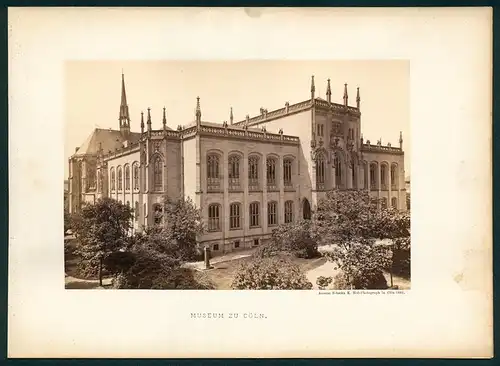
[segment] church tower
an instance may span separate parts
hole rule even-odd
[[[130,120],[126,94],[124,78],[124,74],[122,72],[122,81],[121,102],[120,106],[119,119],[120,131],[124,139],[128,140],[130,132]]]

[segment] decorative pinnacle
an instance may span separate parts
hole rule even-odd
[[[311,93],[314,93],[315,92],[315,88],[314,75],[312,75],[311,80]]]
[[[230,111],[230,123],[232,126],[233,122],[233,118],[234,120],[233,115],[233,109],[231,106]]]
[[[332,94],[331,93],[330,79],[327,79],[327,87],[326,94],[327,96]]]
[[[166,118],[166,109],[167,108],[163,107],[163,124],[165,128],[166,125],[166,121],[167,123]]]
[[[344,86],[344,96],[343,94],[344,105],[347,106],[348,104],[348,98],[347,83],[345,83]]]
[[[141,127],[143,130],[144,126],[144,113],[145,112],[141,111]]]

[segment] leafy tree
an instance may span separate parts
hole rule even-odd
[[[167,251],[172,250],[177,251],[179,257],[184,260],[190,260],[195,258],[197,253],[197,237],[204,233],[204,226],[202,221],[201,212],[190,198],[182,198],[178,200],[173,200],[167,197],[164,200],[165,206],[164,214],[165,224],[163,228],[159,229],[155,229],[149,233],[162,239],[167,247],[163,249]]]
[[[333,279],[331,278],[333,277],[327,277],[321,276],[317,278],[316,283],[321,291],[327,288],[331,283]]]
[[[246,289],[257,290],[281,290],[304,289],[311,289],[312,285],[307,279],[305,275],[301,270],[299,266],[290,261],[287,257],[273,256],[265,258],[254,258],[250,261],[241,265],[232,283],[232,288],[242,290]]]
[[[406,194],[406,201],[407,209],[410,210],[411,208],[411,195],[408,191]]]
[[[383,271],[392,268],[392,244],[396,239],[407,236],[409,239],[409,216],[396,210],[387,208],[378,209],[376,203],[366,191],[350,190],[348,191],[334,191],[328,192],[326,198],[320,201],[316,213],[314,230],[317,240],[322,244],[331,246],[324,253],[325,257],[336,264],[343,273],[344,279],[352,288],[361,288],[382,282]],[[378,239],[392,239],[389,245]]]
[[[298,222],[284,224],[277,227],[272,234],[272,238],[270,242],[258,248],[254,255],[257,257],[268,257],[281,254],[290,254],[300,258],[314,258],[320,256],[317,243],[315,239],[313,239],[311,229],[311,220],[303,220]]]
[[[75,231],[79,240],[79,245],[78,252],[84,260],[91,266],[96,266],[98,270],[99,282],[102,287],[103,263],[107,257],[125,247],[127,240],[133,217],[132,210],[130,207],[110,198],[104,198],[98,200],[94,205],[90,204],[84,205],[73,221],[73,231]]]

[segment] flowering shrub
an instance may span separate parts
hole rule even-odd
[[[276,256],[265,258],[254,258],[248,263],[242,264],[235,277],[232,284],[232,289],[247,290],[300,290],[311,289],[312,285],[307,279],[305,275],[298,266],[285,257]]]

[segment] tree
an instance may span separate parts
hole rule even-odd
[[[65,209],[64,212],[64,235],[71,227],[71,216],[69,212]]]
[[[267,257],[282,254],[290,254],[300,258],[312,258],[320,256],[316,240],[312,237],[311,226],[311,220],[303,220],[293,223],[289,223],[280,225],[272,232],[272,238],[270,242],[258,248],[254,255],[257,257]]]
[[[197,253],[197,237],[204,233],[204,227],[201,215],[201,210],[196,207],[193,201],[189,198],[182,198],[178,200],[173,200],[167,197],[164,199],[165,215],[165,224],[163,228],[156,231],[155,235],[159,235],[170,248],[177,250],[180,258],[184,260],[193,260]]]
[[[299,266],[290,261],[289,258],[278,256],[263,258],[254,258],[250,261],[241,265],[232,283],[232,288],[242,290],[282,290],[305,289],[311,289],[312,285],[307,279],[305,275],[301,270]]]
[[[99,199],[95,204],[88,204],[84,205],[73,221],[73,229],[76,233],[80,243],[77,251],[90,266],[97,266],[100,286],[102,286],[102,279],[103,263],[111,254],[120,250],[126,247],[129,230],[130,230],[133,217],[132,210],[130,207],[110,198]]]
[[[331,246],[324,253],[325,257],[336,264],[351,287],[356,288],[367,286],[380,282],[384,270],[392,269],[392,244],[397,238],[409,236],[409,216],[389,208],[377,208],[377,201],[372,199],[368,192],[355,190],[343,191],[335,191],[327,192],[326,198],[320,201],[315,217],[314,230],[317,240],[322,244]],[[379,239],[391,239],[389,246]]]

